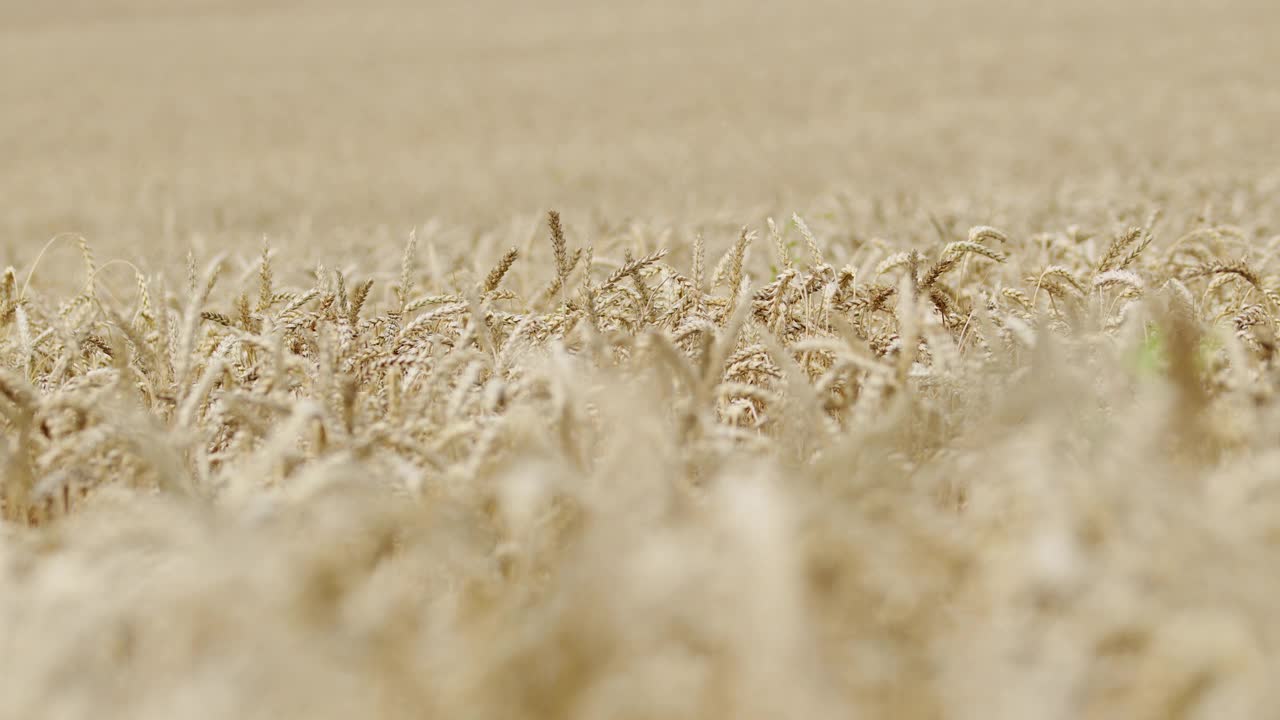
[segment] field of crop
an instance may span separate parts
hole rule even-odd
[[[736,3],[720,0],[623,4],[292,0],[0,0],[0,719],[176,718],[783,719],[1266,718],[1280,705],[1280,214],[1280,12],[1267,3],[1048,2]]]

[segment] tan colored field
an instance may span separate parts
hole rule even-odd
[[[1280,141],[1280,12],[1266,3],[776,3],[457,3],[206,0],[0,0],[0,268],[0,596],[0,718],[960,718],[1265,718],[1274,715],[1280,669],[1280,399]]]

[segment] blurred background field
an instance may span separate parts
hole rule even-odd
[[[21,262],[55,232],[78,231],[111,256],[179,252],[196,232],[221,245],[273,235],[283,247],[353,241],[384,225],[396,236],[432,218],[467,228],[490,228],[558,206],[570,219],[595,210],[610,221],[694,222],[811,209],[824,197],[891,198],[906,193],[938,208],[959,207],[976,219],[1008,208],[1017,222],[1068,194],[1115,198],[1111,210],[1158,192],[1211,193],[1235,180],[1273,177],[1280,150],[1273,133],[1280,115],[1278,13],[1269,2],[1162,3],[842,2],[742,3],[717,1],[620,3],[395,2],[86,0],[39,3],[0,2],[0,232],[8,263]]]

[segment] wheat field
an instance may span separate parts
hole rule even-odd
[[[1280,703],[1280,565],[1280,164],[1279,12],[1266,3],[1057,2],[1024,7],[987,0],[750,5],[719,0],[633,4],[274,0],[0,0],[0,719],[169,718],[792,719],[1273,718]]]

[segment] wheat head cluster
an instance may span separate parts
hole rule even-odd
[[[0,276],[0,412],[4,523],[0,528],[0,716],[8,718],[166,717],[782,718],[1264,717],[1276,707],[1280,516],[1276,319],[1280,304],[1280,238],[1264,224],[1232,224],[1198,208],[1165,208],[1108,225],[1027,231],[932,218],[930,234],[911,240],[864,236],[795,215],[706,232],[606,225],[551,212],[530,232],[463,250],[439,245],[436,225],[409,233],[399,266],[301,265],[264,242],[260,254],[188,255],[185,273],[147,273],[125,261],[96,257],[84,237],[56,237],[37,260]],[[1266,186],[1239,190],[1250,206],[1265,204]]]

